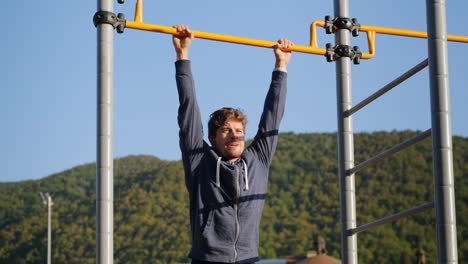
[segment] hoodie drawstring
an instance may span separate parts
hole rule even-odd
[[[216,170],[216,185],[219,189],[220,187],[220,169],[221,161],[221,157],[218,157],[217,161]]]
[[[249,184],[248,171],[246,163],[242,158],[242,160],[244,167],[245,172],[244,176],[245,182],[246,190],[249,190]]]
[[[219,189],[220,187],[220,175],[221,157],[218,157],[216,167],[216,185]],[[246,190],[249,190],[249,186],[248,169],[246,163],[243,159],[241,159],[243,164],[245,173],[244,172],[244,177]]]

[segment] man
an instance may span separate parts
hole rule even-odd
[[[173,44],[177,54],[176,69],[176,78],[180,104],[178,114],[180,145],[185,174],[185,182],[189,193],[191,233],[192,246],[189,255],[193,264],[214,263],[253,263],[258,260],[259,225],[267,189],[268,171],[277,143],[279,125],[283,115],[286,95],[286,67],[290,59],[291,53],[283,50],[294,45],[290,40],[280,39],[274,49],[276,61],[271,84],[266,98],[262,115],[257,133],[251,145],[245,148],[245,133],[246,117],[239,109],[223,108],[211,114],[208,126],[208,136],[211,147],[203,140],[203,132],[199,109],[196,99],[189,58],[189,48],[194,36],[192,31],[185,25],[174,26],[180,35],[173,35]]]

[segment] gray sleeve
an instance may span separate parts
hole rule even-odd
[[[249,150],[258,156],[259,160],[267,166],[269,166],[274,154],[276,148],[279,132],[279,127],[284,113],[287,89],[287,73],[282,71],[273,71],[271,84],[265,100],[264,106],[257,133],[252,143],[249,147]]]
[[[203,147],[203,132],[200,112],[196,97],[194,82],[191,70],[191,64],[189,60],[180,60],[175,62],[176,70],[176,80],[179,97],[178,122],[179,128],[179,143],[185,168],[189,170],[192,165],[194,157]]]

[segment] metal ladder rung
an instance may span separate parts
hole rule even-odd
[[[408,79],[429,65],[427,57],[426,59],[406,72],[395,79],[373,94],[365,99],[355,106],[348,110],[344,112],[345,117],[348,117],[362,108],[386,93],[392,89]]]
[[[432,129],[429,129],[424,132],[410,139],[391,148],[356,166],[354,168],[346,170],[346,176],[348,176],[366,167],[375,163],[388,156],[398,152],[405,148],[406,148],[432,135],[431,130]]]
[[[350,236],[355,234],[369,229],[375,227],[391,222],[398,220],[407,216],[413,215],[418,213],[432,209],[434,207],[434,203],[432,200],[432,202],[421,205],[408,210],[403,211],[399,213],[379,219],[375,221],[358,227],[353,229],[349,229],[348,232],[348,236]]]

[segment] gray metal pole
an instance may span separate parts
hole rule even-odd
[[[51,222],[52,206],[53,204],[52,199],[49,193],[42,194],[44,193],[40,192],[38,193],[40,194],[43,204],[46,205],[47,205],[48,211],[48,228],[47,235],[48,239],[47,252],[47,264],[51,264],[51,246],[52,242],[51,235]]]
[[[99,24],[97,27],[97,48],[98,52],[97,65],[97,88],[98,92],[97,97],[97,151],[96,202],[97,218],[96,223],[97,227],[96,240],[96,264],[113,264],[113,130],[113,45],[113,26],[109,24]],[[98,0],[98,11],[104,11],[113,12],[113,0]]]
[[[346,171],[354,167],[354,153],[353,138],[352,117],[344,115],[352,106],[351,71],[351,59],[347,57],[341,57],[336,62],[336,79],[337,101],[337,107],[338,129],[337,133],[338,141],[338,157],[339,167],[340,191],[341,229],[342,260],[344,264],[357,264],[357,242],[356,235],[348,235],[348,231],[356,228],[355,182],[354,174],[347,176]],[[334,0],[334,13],[335,17],[348,17],[348,0]],[[341,29],[336,32],[335,37],[335,44],[350,45],[350,32],[346,29]]]
[[[51,243],[52,245],[51,236],[51,221],[52,205],[52,201],[51,197],[47,192],[46,196],[47,196],[48,214],[48,244],[47,259],[47,263],[50,264],[51,264]]]
[[[454,184],[452,152],[452,141],[448,73],[448,62],[446,20],[445,0],[426,0],[429,69],[430,77],[432,130],[433,152],[433,162],[435,197],[436,225],[438,257],[438,263],[458,263],[457,248],[456,225],[456,218]]]

